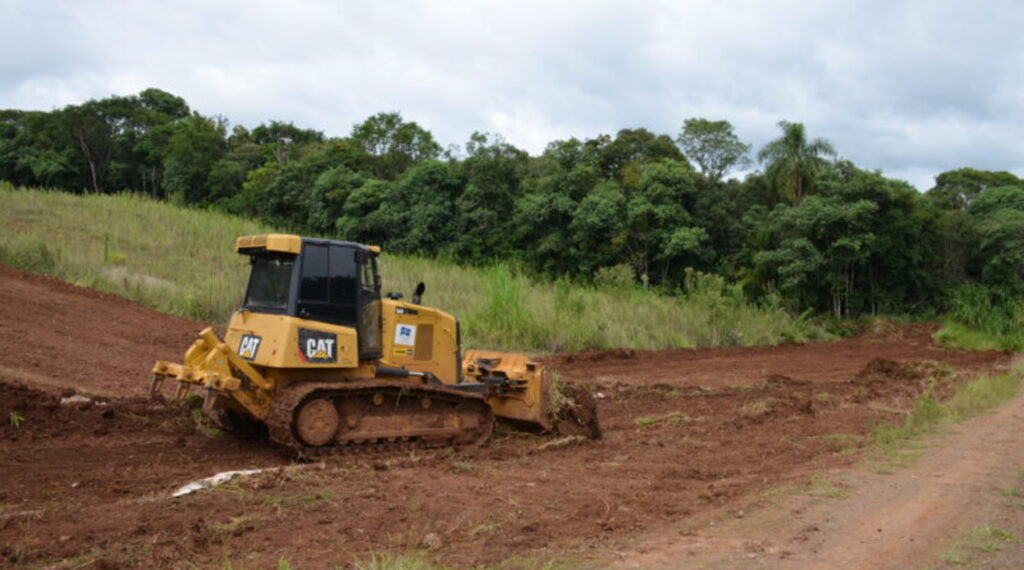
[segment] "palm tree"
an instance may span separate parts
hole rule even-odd
[[[823,156],[836,156],[836,151],[830,142],[820,137],[808,142],[803,124],[781,121],[777,124],[783,131],[783,136],[768,143],[758,152],[758,160],[763,163],[767,162],[766,175],[771,183],[781,195],[789,200],[795,205],[799,205],[804,195],[810,193],[814,180],[824,163]]]

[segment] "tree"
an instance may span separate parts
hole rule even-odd
[[[1003,171],[998,172],[977,170],[972,168],[962,168],[941,173],[937,176],[935,184],[927,193],[937,206],[943,209],[958,209],[963,210],[969,208],[974,200],[988,189],[1005,186],[1013,186],[1024,187],[1024,182],[1011,173]]]
[[[621,188],[616,182],[609,180],[597,185],[576,207],[569,227],[573,257],[577,260],[577,271],[584,274],[591,274],[600,267],[616,265],[619,261],[623,244],[623,231],[626,221],[622,213],[626,207],[626,201]]]
[[[606,141],[600,145],[597,151],[603,175],[608,178],[616,178],[626,186],[633,186],[639,177],[638,169],[642,164],[664,159],[679,160],[683,157],[670,137],[666,135],[656,135],[646,129],[623,129],[618,132],[614,140]],[[603,140],[600,136],[597,140]]]
[[[66,129],[61,111],[49,112],[3,110],[0,114],[0,179],[20,185],[70,189],[82,187],[76,162],[77,152]]]
[[[746,166],[751,162],[747,156],[751,147],[738,139],[734,132],[733,127],[728,121],[712,121],[702,118],[692,118],[685,121],[676,142],[683,148],[685,156],[696,163],[703,176],[712,183],[719,183],[723,176],[733,168]]]
[[[252,141],[269,149],[273,159],[282,164],[287,163],[291,158],[295,148],[314,143],[323,142],[324,136],[322,132],[311,129],[301,129],[292,124],[279,121],[271,121],[268,125],[262,124],[252,130],[251,135]]]
[[[566,245],[572,243],[570,227],[573,221],[577,206],[601,180],[597,167],[584,159],[569,168],[562,168],[560,158],[557,163],[551,164],[551,173],[526,179],[523,185],[523,194],[516,199],[511,225],[517,248],[525,260],[535,269],[555,275],[566,275],[578,272],[578,261]],[[556,146],[562,150],[571,149],[577,146],[571,143],[561,144],[551,143],[549,151]]]
[[[454,219],[455,199],[461,189],[457,177],[453,176],[449,165],[438,161],[425,161],[411,168],[396,181],[373,183],[369,181],[353,191],[343,209],[344,214],[338,223],[338,230],[360,236],[370,236],[387,250],[392,252],[434,255],[450,245],[455,233]]]
[[[176,125],[164,151],[164,189],[182,203],[192,205],[204,205],[211,201],[208,179],[214,164],[222,157],[226,150],[226,121],[221,118],[206,118],[197,113]]]
[[[513,253],[510,223],[510,214],[514,209],[515,200],[521,193],[521,183],[526,174],[529,155],[505,141],[500,135],[494,136],[493,143],[484,133],[474,133],[465,147],[467,156],[454,167],[464,182],[463,189],[456,201],[457,218],[456,222],[457,234],[452,253],[463,262],[484,262],[494,257],[507,257]]]
[[[978,272],[977,278],[993,293],[1001,294],[1007,298],[1018,298],[1024,294],[1024,188],[1012,186],[988,189],[974,200],[968,210],[971,220],[972,267]]]
[[[815,179],[825,163],[823,156],[835,156],[836,152],[830,142],[822,138],[808,140],[803,124],[780,121],[778,125],[784,133],[780,138],[770,142],[759,151],[758,160],[763,163],[767,163],[766,173],[778,193],[795,205],[799,205],[805,194],[811,194]]]
[[[695,226],[692,213],[698,191],[698,175],[686,161],[663,160],[643,166],[640,178],[634,190],[628,194],[625,210],[626,226],[624,239],[628,260],[642,280],[658,280],[667,284],[672,268],[682,270],[687,264],[692,265],[700,244],[708,237],[706,231]]]
[[[817,194],[806,197],[799,208],[778,204],[762,221],[762,225],[750,235],[759,241],[752,243],[753,277],[773,284],[799,307],[828,310],[838,317],[882,311],[904,311],[911,306],[935,299],[942,272],[934,271],[941,263],[941,241],[932,211],[921,209],[922,201],[916,191],[904,182],[886,179],[878,173],[860,170],[847,161],[840,161],[822,173]]]
[[[92,190],[98,193],[106,184],[106,175],[114,150],[113,140],[114,136],[113,129],[106,116],[106,106],[101,102],[91,100],[80,106],[69,106],[62,111],[71,136],[87,165],[87,179]]]
[[[350,139],[368,155],[371,171],[376,177],[390,180],[394,180],[411,166],[422,161],[435,159],[440,156],[442,148],[434,139],[431,133],[413,122],[405,122],[398,112],[376,114],[353,128]]]

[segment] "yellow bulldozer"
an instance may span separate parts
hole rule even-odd
[[[407,303],[399,292],[382,295],[377,263],[380,248],[355,243],[279,234],[238,237],[234,249],[250,258],[251,271],[242,306],[233,315],[223,337],[212,327],[204,329],[186,352],[182,364],[160,361],[152,369],[150,393],[159,398],[165,380],[177,381],[176,399],[185,399],[194,387],[203,392],[203,412],[220,426],[254,423],[265,426],[271,441],[304,456],[355,451],[479,445],[490,437],[496,417],[539,431],[571,433],[596,438],[600,433],[593,399],[585,390],[569,385],[555,386],[542,364],[525,355],[475,350],[461,354],[459,321],[450,314],[421,304],[425,286],[421,282]]]

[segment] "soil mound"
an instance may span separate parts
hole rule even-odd
[[[562,435],[580,435],[595,440],[601,438],[602,434],[598,418],[597,402],[590,390],[580,385],[563,384],[560,389],[570,403],[563,406],[556,415],[555,427],[557,432]]]
[[[938,363],[929,361],[901,362],[885,358],[874,358],[854,377],[855,383],[874,383],[896,381],[909,382],[933,379],[943,379],[951,375],[952,371]]]
[[[932,336],[942,327],[937,323],[909,323],[903,324],[885,319],[878,319],[863,330],[858,337],[861,341],[872,342],[895,342],[919,346],[932,346]]]

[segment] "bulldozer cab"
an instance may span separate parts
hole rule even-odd
[[[283,315],[354,328],[357,332],[360,360],[380,359],[382,353],[380,279],[376,264],[377,249],[355,243],[272,234],[265,236],[251,236],[239,239],[236,248],[239,253],[250,256],[251,270],[242,310]]]

